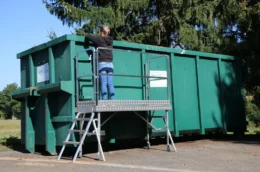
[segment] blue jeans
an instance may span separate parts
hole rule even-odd
[[[113,76],[100,75],[100,84],[101,90],[102,100],[106,100],[108,95],[107,93],[109,90],[109,98],[110,100],[114,100],[115,95],[113,81]],[[101,62],[98,64],[99,68],[99,73],[102,74],[113,74],[113,63],[105,62]]]

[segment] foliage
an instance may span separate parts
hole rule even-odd
[[[257,86],[253,88],[251,92],[252,92],[252,95],[254,95],[254,100],[259,101],[260,99],[260,86]]]
[[[256,127],[260,126],[260,108],[254,103],[250,101],[246,101],[246,114],[249,120],[253,122],[254,123]]]
[[[259,13],[259,4],[254,1],[247,1],[231,0],[227,1],[219,0],[195,0],[191,1],[185,0],[169,0],[165,1],[153,0],[84,0],[80,1],[76,0],[43,0],[43,2],[50,13],[56,16],[65,24],[72,26],[77,25],[76,34],[83,35],[87,32],[96,32],[101,25],[106,24],[110,25],[115,39],[166,46],[170,46],[171,36],[177,42],[182,41],[189,49],[206,51],[211,52],[222,52],[224,48],[227,51],[234,51],[237,39],[245,39],[245,33],[251,32],[254,28],[253,22]],[[233,29],[236,25],[236,30]]]
[[[172,41],[178,44],[183,43],[187,49],[218,53],[223,53],[237,56],[241,58],[243,63],[245,86],[250,89],[260,84],[260,80],[256,79],[260,77],[259,58],[260,53],[258,46],[260,42],[260,3],[256,0],[251,0],[247,1],[243,0],[195,0],[191,1],[185,0],[168,0],[166,1],[152,0],[56,0],[43,0],[43,2],[50,13],[56,16],[65,24],[69,26],[75,27],[76,34],[81,35],[88,33],[96,33],[99,27],[107,24],[111,26],[111,32],[114,39],[163,46],[170,46]]]
[[[156,45],[169,46],[172,38],[177,42],[182,42],[190,49],[206,51],[212,52],[218,49],[223,41],[223,29],[229,30],[226,28],[234,23],[230,15],[238,12],[238,5],[235,0],[224,1],[220,0],[210,0],[206,1],[202,0],[196,0],[192,1],[182,0],[160,1],[156,0],[114,0],[110,1],[106,0],[85,0],[81,1],[73,0],[43,0],[43,1],[50,13],[57,16],[63,23],[70,26],[77,25],[76,34],[83,35],[87,32],[96,32],[99,26],[105,24],[109,24],[112,29],[112,34],[116,39],[130,41],[140,43],[147,43]]]
[[[100,26],[109,24],[111,28],[111,33],[114,39],[162,46],[170,46],[172,42],[179,44],[184,44],[186,49],[233,55],[239,57],[242,64],[244,85],[248,92],[253,93],[257,99],[260,99],[260,89],[257,87],[260,86],[260,51],[259,47],[260,43],[260,2],[257,0],[195,0],[191,1],[187,0],[80,0],[43,0],[44,4],[50,13],[69,26],[75,27],[76,34],[81,35],[88,33],[96,33]],[[248,101],[246,106],[248,117],[256,122],[259,112],[257,105]]]
[[[17,84],[15,83],[11,83],[13,84],[8,84],[0,93],[0,112],[1,118],[9,119],[13,117],[20,118],[21,112],[21,106],[20,102],[16,101],[17,100],[12,99],[11,94],[11,92],[17,90],[18,88]]]
[[[55,39],[56,38],[57,38],[56,32],[51,29],[52,30],[48,31],[48,36],[47,37],[51,40]]]
[[[256,86],[253,90],[252,92],[254,96],[253,100],[251,101],[247,101],[246,104],[246,112],[248,119],[254,123],[256,127],[260,126],[260,86]]]
[[[0,119],[4,119],[5,118],[5,114],[1,109],[0,111]]]

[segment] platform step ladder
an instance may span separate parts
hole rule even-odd
[[[76,152],[73,158],[72,162],[76,162],[75,161],[78,156],[82,157],[82,146],[86,137],[86,136],[95,135],[96,135],[98,143],[99,148],[98,159],[99,157],[100,161],[102,156],[102,160],[105,161],[105,159],[99,135],[100,133],[98,130],[96,123],[98,120],[97,118],[93,118],[95,117],[95,112],[91,113],[90,118],[85,118],[85,115],[88,113],[78,112],[76,116],[70,129],[68,130],[68,134],[64,142],[63,141],[63,146],[61,150],[57,159],[58,160],[60,160],[63,153],[65,149],[66,145],[78,145],[77,148]],[[69,141],[70,138],[72,133],[79,133],[80,135],[80,140],[79,142],[75,141]],[[80,123],[80,129],[75,129],[77,121],[78,122]],[[94,129],[94,131],[93,132],[89,132],[91,124],[93,125]],[[84,123],[86,120],[87,124],[84,130],[83,129]]]

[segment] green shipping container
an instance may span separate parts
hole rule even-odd
[[[204,134],[211,131],[236,132],[244,132],[246,129],[246,124],[243,100],[241,93],[241,65],[237,58],[230,56],[162,47],[131,43],[119,41],[114,41],[114,48],[123,50],[125,51],[114,50],[114,74],[146,76],[144,66],[148,60],[154,58],[150,64],[151,71],[155,76],[165,75],[168,64],[170,67],[170,77],[171,81],[170,85],[171,99],[173,110],[169,111],[169,126],[172,134],[177,137],[184,133],[197,133]],[[21,75],[21,89],[13,92],[13,98],[22,101],[22,107],[21,132],[22,142],[27,150],[34,152],[35,145],[44,145],[49,153],[56,154],[56,146],[62,146],[76,113],[76,85],[79,84],[80,100],[94,100],[93,84],[93,80],[90,76],[82,77],[76,84],[75,73],[75,57],[78,52],[82,52],[78,55],[79,60],[78,69],[80,76],[92,73],[92,63],[91,56],[84,50],[90,46],[84,43],[84,37],[73,35],[65,35],[41,45],[32,48],[18,54],[16,58],[20,59]],[[102,137],[102,141],[108,141],[120,139],[145,138],[146,134],[146,124],[131,112],[120,112],[101,129],[105,131],[106,135]],[[146,96],[146,92],[143,78],[134,77],[114,76],[114,82],[115,86],[116,100],[145,100]],[[153,81],[150,90],[150,98],[158,100],[167,99],[167,91],[166,81]],[[159,119],[154,119],[152,123],[159,127],[163,127],[163,122]],[[160,58],[155,58],[160,56],[155,54],[168,55],[170,58],[169,63],[166,59]],[[152,136],[165,134],[152,130]],[[102,120],[108,119],[109,114],[102,115]],[[156,111],[155,116],[161,113]]]

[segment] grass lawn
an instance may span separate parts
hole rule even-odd
[[[11,150],[8,145],[7,142],[8,138],[9,140],[12,139],[14,141],[20,139],[20,132],[21,134],[20,127],[20,120],[0,120],[0,151],[4,151]]]
[[[20,145],[20,140],[19,140],[21,137],[20,120],[0,120],[0,151],[6,151],[11,150],[14,148],[18,148]],[[260,127],[256,128],[252,122],[249,122],[249,124],[247,127],[248,132],[244,133],[247,135],[251,135],[260,134]],[[234,134],[232,133],[227,133],[230,134]]]

